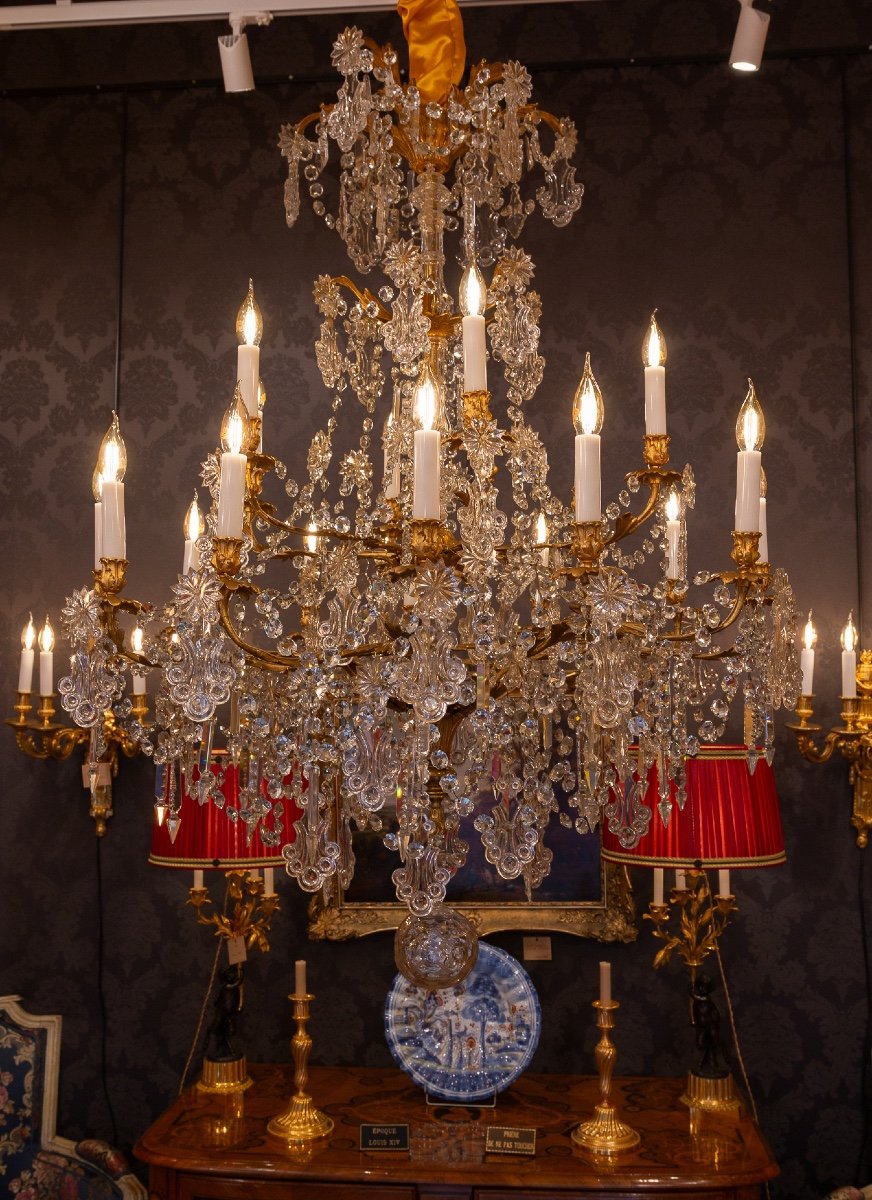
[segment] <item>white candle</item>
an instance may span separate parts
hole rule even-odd
[[[604,1006],[610,1004],[612,1000],[611,989],[611,964],[607,961],[600,961],[599,967],[600,997],[599,995],[600,1004]]]
[[[394,424],[393,413],[389,413],[385,423],[383,436],[384,448],[383,479],[386,499],[397,499],[400,493],[401,483],[399,455],[391,469],[389,465],[388,435]]]
[[[547,522],[544,513],[539,512],[536,523],[536,544],[542,547],[539,551],[539,559],[542,565],[546,567],[549,565],[550,557],[550,550],[547,545],[549,534]]]
[[[680,580],[683,576],[680,570],[680,558],[679,554],[681,525],[680,520],[680,502],[677,494],[673,489],[666,504],[667,578],[671,580]]]
[[[728,869],[720,869],[718,872],[718,897],[728,897],[731,895],[730,884],[730,873]]]
[[[654,905],[662,906],[664,902],[664,868],[654,868],[653,901]]]
[[[487,291],[485,281],[474,261],[465,269],[460,285],[460,306],[462,314],[462,336],[464,379],[463,388],[466,393],[487,390],[486,347],[486,329],[484,313]]]
[[[193,885],[194,889],[202,890],[204,887],[204,871],[201,869],[194,869],[194,881]]]
[[[306,960],[296,960],[295,965],[295,995],[299,996],[303,996],[307,995]]]
[[[675,874],[675,888],[680,891],[686,890],[686,873],[684,869],[676,869]]]
[[[36,633],[31,614],[22,632],[21,642],[22,648],[21,653],[18,684],[18,693],[29,693],[32,688],[32,682],[34,663],[34,643],[36,639]]]
[[[484,316],[471,315],[462,317],[464,384],[464,392],[487,391],[487,386],[485,320]]]
[[[95,569],[99,569],[101,564],[100,560],[103,554],[102,503],[97,501],[94,507],[94,565]]]
[[[45,623],[39,634],[38,641],[40,649],[39,662],[40,695],[45,697],[53,694],[53,656],[54,634],[48,617],[46,617]]]
[[[134,654],[142,656],[143,648],[144,635],[141,627],[137,625],[132,632],[131,637],[131,647]],[[144,675],[139,673],[134,669],[133,674],[133,692],[134,696],[146,694],[146,679]]]
[[[194,497],[186,512],[184,523],[185,537],[182,574],[186,575],[189,571],[199,570],[200,560],[197,542],[203,532],[203,524],[195,492]]]
[[[759,531],[760,519],[760,496],[761,452],[754,450],[740,450],[737,454],[737,472],[735,526],[736,531],[754,532]]]
[[[810,610],[803,637],[803,648],[801,652],[802,694],[806,696],[813,696],[813,683],[815,654],[814,649],[817,635],[812,620],[812,613]]]
[[[249,417],[259,417],[258,398],[260,370],[259,357],[260,351],[259,346],[242,344],[237,349],[237,378],[239,386]]]
[[[275,894],[274,879],[274,867],[264,867],[264,894],[271,896]]]
[[[652,316],[643,342],[642,355],[644,370],[645,410],[645,435],[666,435],[665,374],[666,348],[665,339],[656,323],[656,309]]]
[[[761,534],[759,545],[759,561],[762,563],[769,563],[769,558],[766,507],[766,496],[761,496],[759,500],[759,526]]]
[[[101,556],[107,559],[126,559],[126,540],[124,498],[124,483],[105,478],[102,485],[101,515],[102,519],[102,531]]]
[[[421,520],[438,520],[440,515],[440,452],[441,436],[437,430],[429,429],[421,429],[414,432],[414,469],[413,518]]]
[[[575,438],[575,515],[576,523],[600,521],[602,515],[601,504],[601,471],[600,436],[596,434],[577,434]]]
[[[216,532],[218,537],[241,539],[243,527],[245,482],[247,459],[245,454],[223,451],[220,462],[219,502],[217,515]]]
[[[856,698],[856,630],[853,623],[851,612],[847,623],[842,632],[841,638],[842,650],[841,662],[842,674],[842,683],[841,694],[843,698]]]

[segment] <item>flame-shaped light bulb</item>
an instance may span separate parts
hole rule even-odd
[[[764,442],[766,429],[764,415],[755,391],[753,382],[749,377],[748,382],[748,391],[739,411],[736,424],[736,438],[739,449],[743,451],[760,451]]]
[[[459,293],[459,307],[463,316],[484,316],[487,295],[487,287],[484,277],[475,261],[469,263],[462,274]]]
[[[667,520],[672,521],[678,520],[680,513],[680,500],[677,492],[673,489],[670,493],[665,505],[665,509]]]
[[[144,637],[144,630],[137,624],[131,632],[131,648],[136,655],[141,656],[143,651]]]
[[[36,639],[36,631],[33,623],[32,614],[30,612],[28,621],[22,630],[21,641],[22,648],[26,650],[32,650]]]
[[[261,311],[254,296],[253,282],[250,278],[247,292],[244,300],[238,311],[236,322],[236,333],[240,345],[259,346],[262,338],[263,330],[263,323]]]
[[[803,641],[804,649],[809,650],[814,649],[817,639],[817,633],[812,620],[812,611],[810,610],[807,622],[804,628]]]
[[[441,389],[430,365],[427,361],[419,375],[414,394],[414,414],[416,426],[424,430],[437,430],[441,433],[446,432],[446,424],[443,399]]]
[[[664,366],[667,359],[667,352],[666,341],[656,319],[656,308],[651,316],[649,325],[642,343],[642,361],[644,367]]]
[[[53,629],[47,614],[44,625],[38,636],[38,641],[39,647],[42,652],[49,652],[53,650],[55,638]]]
[[[102,497],[102,485],[104,481],[122,483],[127,466],[127,455],[125,443],[120,430],[117,412],[113,412],[111,423],[100,444],[94,475],[92,479],[92,490],[97,501]]]
[[[576,433],[581,434],[600,434],[604,417],[604,408],[602,394],[591,369],[589,351],[585,358],[584,370],[573,400],[572,417]]]
[[[236,454],[245,453],[249,448],[251,429],[246,407],[240,389],[237,384],[233,398],[222,419],[220,437],[223,450],[227,453],[232,453]]]
[[[196,492],[194,497],[186,512],[184,523],[184,528],[185,538],[192,542],[196,542],[202,535],[204,531],[204,526],[201,513],[200,512]]]
[[[847,622],[841,633],[841,646],[843,651],[851,652],[855,650],[857,639],[857,632],[853,620],[853,613],[851,611]]]

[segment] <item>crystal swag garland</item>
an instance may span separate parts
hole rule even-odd
[[[310,443],[302,483],[263,449],[258,362],[262,324],[252,288],[240,312],[239,386],[222,425],[222,449],[207,457],[201,474],[212,508],[195,530],[170,603],[155,613],[122,599],[123,558],[102,558],[93,586],[70,597],[63,617],[74,649],[72,673],[59,684],[65,709],[93,733],[95,756],[102,754],[102,714],[109,708],[161,767],[158,806],[177,829],[187,803],[214,804],[271,842],[287,804],[296,807],[295,839],[281,849],[289,872],[306,891],[348,886],[354,870],[353,832],[377,831],[397,857],[392,876],[397,895],[419,917],[438,909],[476,831],[501,878],[523,880],[528,895],[550,871],[549,828],[556,822],[586,834],[604,819],[627,847],[644,837],[652,817],[636,781],[656,762],[662,787],[654,820],[670,821],[672,784],[683,803],[685,758],[723,735],[733,700],[744,709],[749,764],[773,751],[773,710],[798,695],[794,604],[787,576],[759,555],[762,415],[752,384],[739,415],[737,504],[732,569],[686,579],[685,514],[695,501],[693,475],[670,469],[665,407],[665,340],[653,316],[644,343],[646,407],[642,462],[603,511],[600,497],[599,446],[605,407],[588,359],[575,398],[575,495],[571,504],[548,487],[546,451],[525,413],[543,377],[533,262],[517,241],[535,210],[561,228],[581,206],[582,192],[571,164],[577,131],[532,103],[530,76],[518,62],[474,65],[465,84],[436,97],[401,82],[396,54],[350,28],[337,38],[331,60],[343,78],[336,102],[281,132],[280,147],[289,167],[284,201],[289,225],[299,216],[302,183],[317,214],[342,238],[358,273],[381,272],[386,280],[373,291],[345,277],[319,276],[313,294],[322,319],[314,353],[333,402],[328,421]],[[152,725],[123,696],[133,667],[159,677]],[[502,424],[492,413],[487,372],[502,374],[506,399]],[[134,607],[146,633],[138,655],[118,618]],[[226,807],[222,784],[227,761],[239,772],[240,805]],[[459,306],[445,276],[454,255],[463,268]],[[341,450],[339,430],[351,407],[359,428]],[[338,152],[338,182],[328,169]]]

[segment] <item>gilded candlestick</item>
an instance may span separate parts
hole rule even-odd
[[[593,1154],[607,1156],[629,1151],[640,1142],[640,1134],[618,1119],[616,1108],[610,1097],[612,1075],[617,1052],[609,1034],[614,1025],[614,1012],[619,1006],[619,1002],[595,1000],[592,1005],[597,1011],[597,1027],[602,1031],[595,1050],[595,1056],[600,1082],[601,1101],[596,1105],[593,1118],[578,1125],[571,1134],[572,1140]]]
[[[291,1046],[295,1069],[294,1080],[297,1091],[284,1112],[270,1121],[267,1132],[290,1143],[309,1142],[329,1134],[334,1126],[333,1120],[317,1109],[306,1090],[308,1078],[308,1060],[313,1042],[306,1029],[309,1017],[309,1006],[315,995],[293,993],[289,997],[293,1004],[293,1013],[297,1028],[291,1042]]]

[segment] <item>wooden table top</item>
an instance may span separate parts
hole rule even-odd
[[[599,1098],[598,1079],[591,1077],[525,1074],[497,1098],[495,1109],[428,1105],[425,1094],[398,1069],[312,1067],[307,1091],[316,1105],[336,1122],[330,1136],[300,1148],[290,1148],[266,1133],[267,1121],[285,1109],[294,1090],[292,1065],[248,1064],[255,1085],[237,1097],[217,1096],[191,1088],[142,1136],[134,1151],[143,1162],[171,1170],[227,1176],[301,1180],[421,1182],[431,1173],[445,1181],[535,1188],[662,1191],[750,1187],[778,1174],[776,1162],[753,1121],[745,1113],[734,1120],[705,1116],[694,1137],[689,1132],[689,1111],[681,1102],[684,1079],[624,1078],[613,1081],[612,1096],[621,1119],[641,1134],[640,1146],[612,1161],[593,1160],[570,1140],[569,1133],[580,1121],[589,1119]],[[536,1157],[485,1154],[485,1132],[488,1125],[537,1128]],[[359,1124],[409,1124],[409,1152],[359,1151]]]

